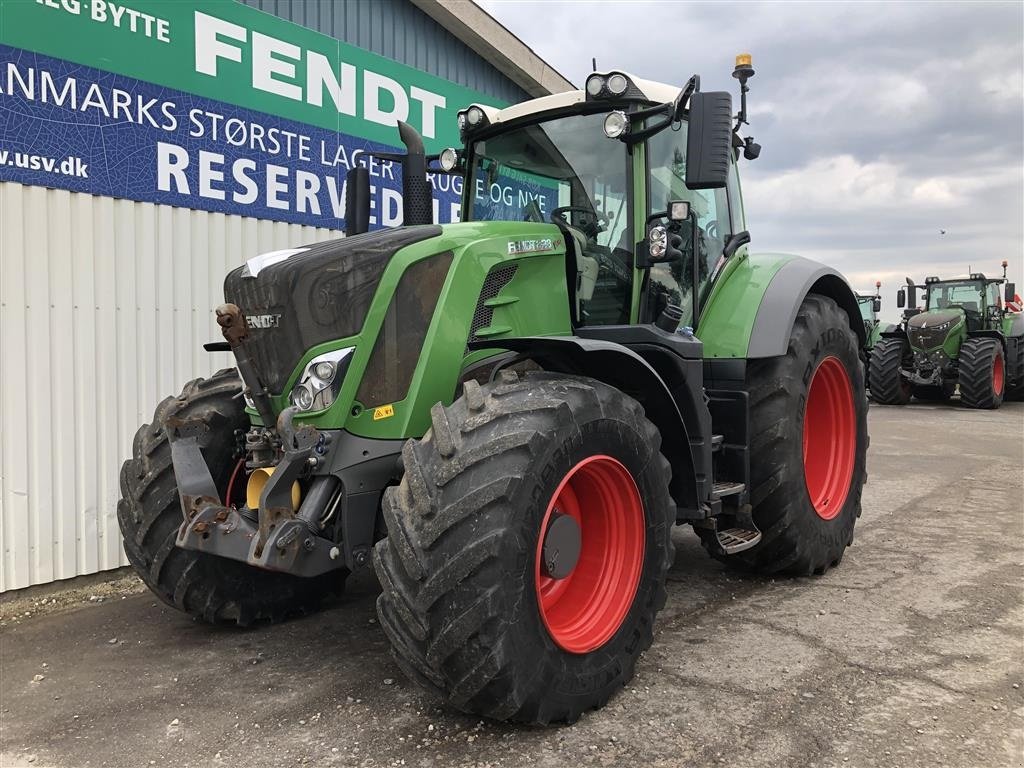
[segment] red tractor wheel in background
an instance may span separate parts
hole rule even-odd
[[[987,409],[998,409],[1003,402],[1006,385],[1004,353],[1001,341],[986,337],[967,338],[961,345],[959,357],[959,386],[962,404],[968,407]]]
[[[545,372],[532,373],[522,380],[505,370],[499,382],[482,386],[471,380],[451,407],[434,406],[431,430],[419,441],[410,441],[403,450],[404,476],[400,485],[387,491],[382,505],[389,535],[376,546],[374,562],[382,588],[377,611],[398,663],[407,674],[460,710],[493,718],[535,723],[574,721],[586,710],[601,706],[632,677],[637,657],[651,644],[654,618],[665,602],[664,579],[674,554],[670,534],[676,511],[667,491],[672,471],[660,451],[660,434],[635,400],[595,380]]]

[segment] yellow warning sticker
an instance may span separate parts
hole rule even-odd
[[[393,405],[388,404],[374,408],[373,417],[374,421],[390,418],[395,414]]]

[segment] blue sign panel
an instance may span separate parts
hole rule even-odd
[[[368,167],[371,181],[371,228],[399,225],[402,221],[401,168],[396,163],[371,157],[373,151],[401,151],[397,148],[10,47],[0,45],[0,180],[336,229],[345,229],[344,176],[353,165]],[[433,176],[435,221],[442,223],[457,221],[463,179],[440,174]]]

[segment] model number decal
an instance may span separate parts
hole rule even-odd
[[[551,250],[555,247],[551,238],[544,238],[543,239],[512,241],[508,242],[508,255],[516,255],[547,250]]]

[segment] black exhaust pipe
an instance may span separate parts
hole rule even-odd
[[[369,172],[365,167],[357,166],[350,169],[346,174],[345,189],[345,201],[346,236],[364,233],[369,230],[370,208],[370,191]]]
[[[399,136],[406,147],[407,153],[402,160],[403,170],[403,179],[404,225],[433,224],[433,207],[432,188],[426,176],[426,159],[423,141],[419,133],[410,124],[398,121]]]

